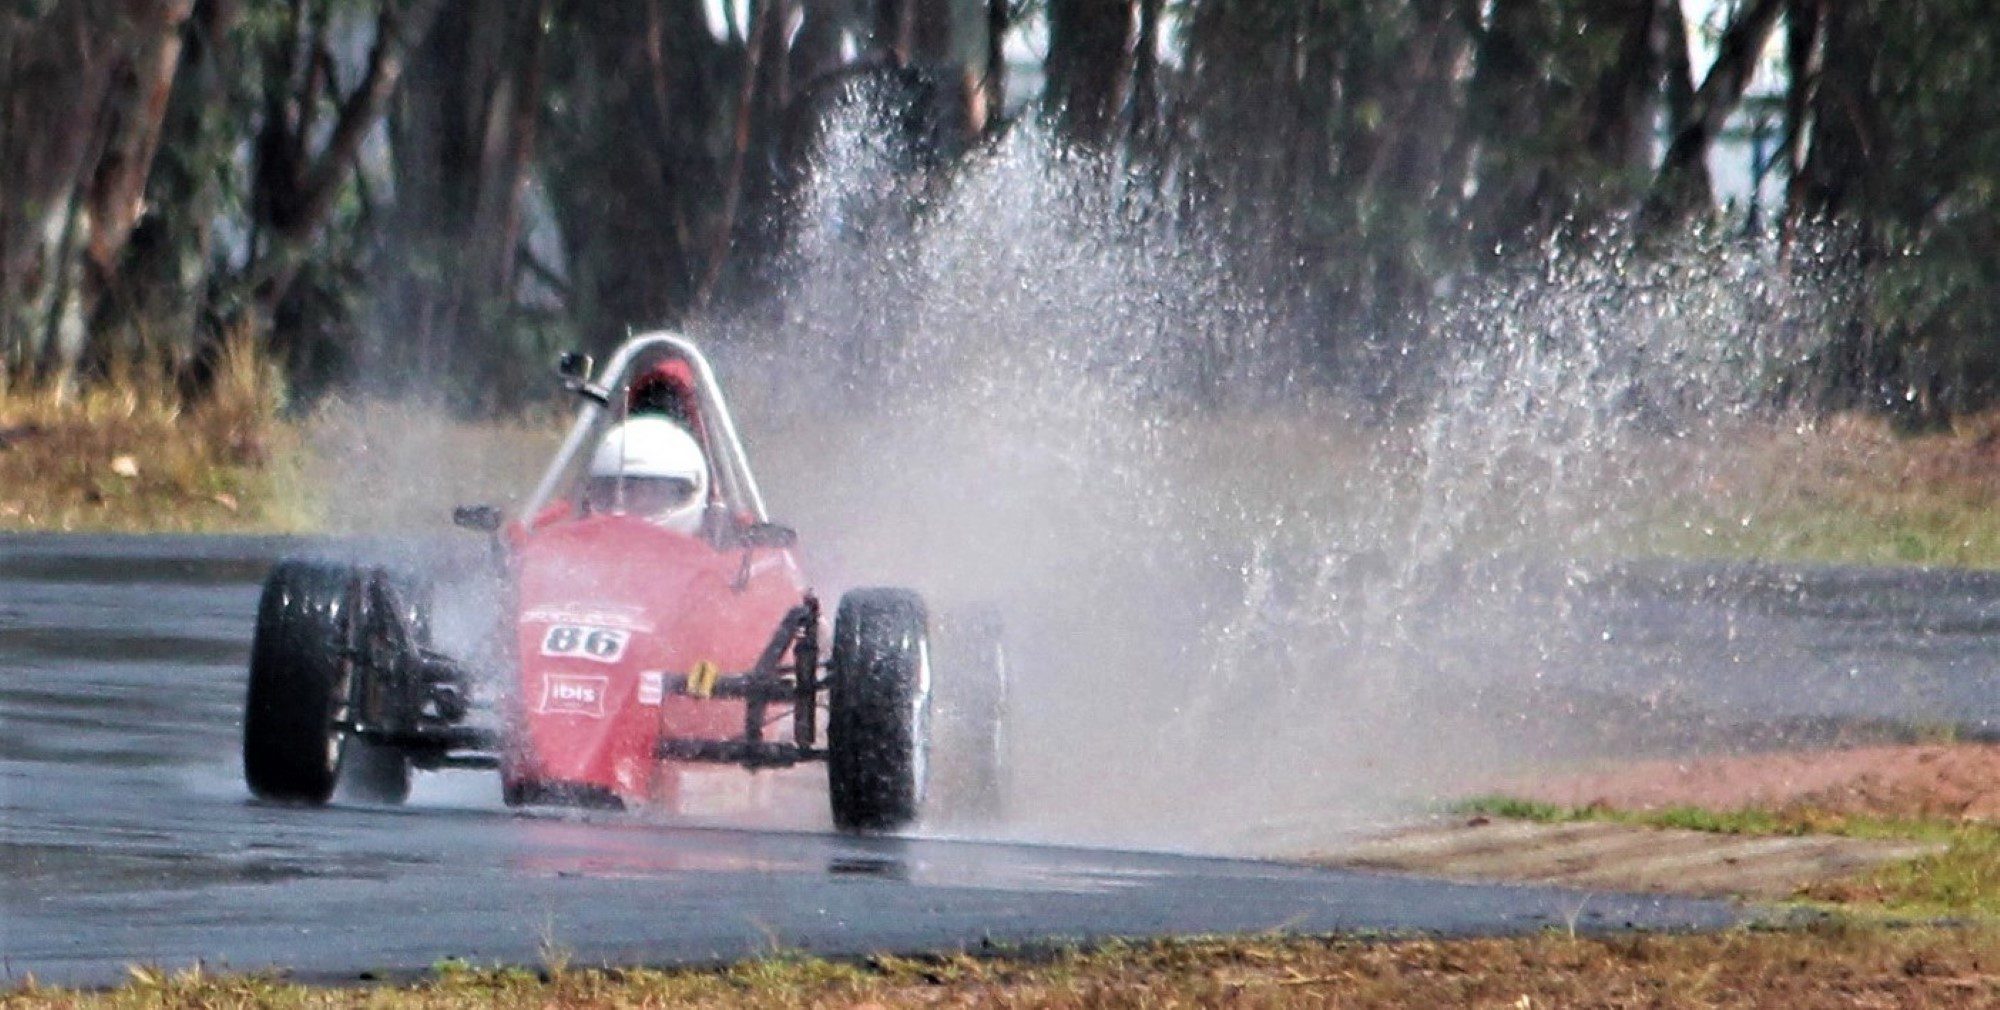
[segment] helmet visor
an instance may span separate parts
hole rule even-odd
[[[589,478],[586,490],[590,510],[598,512],[656,515],[678,511],[694,503],[698,487],[694,480],[680,477],[627,475],[623,476],[594,476]]]

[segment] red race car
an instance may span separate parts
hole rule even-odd
[[[433,649],[431,607],[437,592],[423,574],[372,564],[292,558],[278,563],[264,584],[250,660],[243,740],[245,778],[255,796],[278,802],[324,804],[341,788],[362,799],[396,803],[407,797],[412,768],[497,767],[506,802],[594,806],[677,805],[685,771],[721,763],[755,771],[825,761],[833,823],[846,831],[898,830],[916,820],[934,794],[957,809],[991,814],[999,799],[1005,672],[995,621],[975,619],[954,627],[952,661],[934,676],[931,620],[920,596],[904,589],[856,589],[841,598],[830,628],[794,554],[795,532],[770,521],[721,391],[700,351],[681,336],[654,333],[627,341],[592,379],[589,358],[565,354],[557,369],[583,406],[555,458],[517,517],[483,505],[455,510],[457,525],[491,533],[497,619],[485,645],[457,658]]]

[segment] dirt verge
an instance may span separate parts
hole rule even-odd
[[[1769,900],[1850,892],[1846,884],[1881,866],[1941,855],[1950,844],[1937,838],[1851,837],[1799,829],[1857,818],[1950,826],[2000,820],[2000,745],[1946,743],[1848,748],[1650,761],[1501,780],[1476,791],[1584,814],[1602,812],[1605,819],[1563,817],[1552,823],[1461,815],[1371,838],[1314,857],[1322,864],[1410,872],[1461,879],[1545,883],[1586,888],[1663,892]],[[1785,818],[1786,833],[1683,830],[1630,823],[1629,813],[1699,809],[1723,815],[1743,811],[1770,811]]]
[[[1635,810],[1693,807],[1712,810],[1806,807],[1846,816],[2000,821],[2000,744],[1945,744],[1881,746],[1639,762],[1561,775],[1514,778],[1489,791],[1564,806],[1599,806]]]
[[[1944,851],[1944,843],[1851,838],[1818,835],[1758,837],[1591,821],[1553,824],[1483,817],[1460,818],[1367,840],[1317,857],[1315,861],[1341,867],[1399,871],[1464,880],[1538,883],[1590,889],[1777,900],[1883,865]]]

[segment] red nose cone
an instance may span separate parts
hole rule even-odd
[[[706,661],[729,673],[748,671],[799,592],[790,559],[779,552],[760,552],[782,563],[747,581],[745,555],[626,516],[596,516],[549,525],[534,535],[520,550],[516,649],[520,662],[514,709],[519,720],[502,773],[507,788],[516,798],[567,801],[617,800],[625,804],[676,804],[682,769],[655,756],[662,737],[737,738],[743,735],[745,710],[742,702],[681,697],[668,691],[673,680]]]

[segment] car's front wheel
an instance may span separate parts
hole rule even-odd
[[[346,740],[340,725],[346,717],[353,663],[344,653],[351,573],[345,566],[290,560],[282,562],[266,578],[258,611],[250,659],[242,748],[245,778],[253,794],[266,800],[317,805],[330,800],[339,776]]]
[[[366,671],[359,662],[364,608],[363,580],[350,566],[289,559],[279,564],[266,579],[253,638],[244,718],[243,759],[245,778],[253,794],[266,800],[312,805],[326,804],[338,788],[345,798],[372,803],[401,803],[410,794],[411,768],[408,756],[396,748],[353,737],[346,729],[354,720],[353,704]],[[399,615],[422,633],[423,618]]]
[[[829,667],[828,764],[831,808],[835,826],[844,831],[878,832],[899,830],[916,820],[923,800],[930,679],[927,610],[914,592],[895,589],[863,589],[844,594],[837,611]]]

